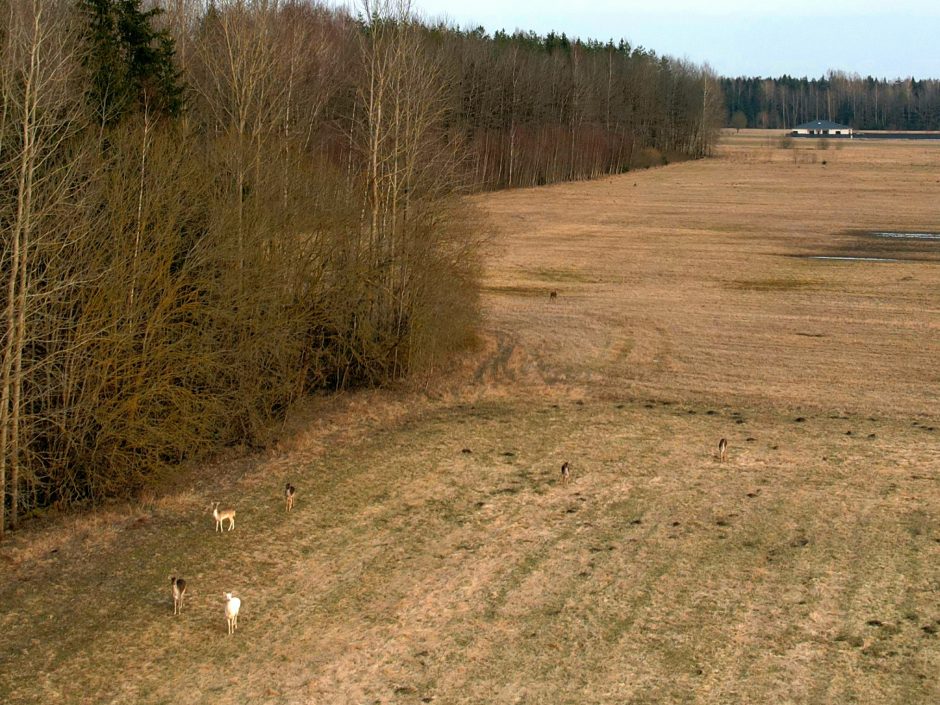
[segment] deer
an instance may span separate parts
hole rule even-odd
[[[728,442],[726,438],[721,438],[718,444],[719,461],[722,462],[726,460],[727,456]]]
[[[232,635],[237,628],[237,620],[240,609],[241,601],[238,597],[234,597],[232,593],[222,593],[225,600],[225,611],[228,627],[228,634]]]
[[[230,522],[229,527],[229,531],[233,530],[235,521],[235,509],[230,507],[219,509],[219,502],[213,502],[213,516],[216,522],[216,531],[223,532],[223,523],[226,519]]]
[[[293,504],[296,490],[292,484],[286,483],[285,489],[286,511],[289,513],[292,509]]]
[[[561,467],[561,475],[563,483],[566,487],[569,482],[570,476],[570,466],[568,461],[564,461]]]
[[[554,301],[557,300],[558,294],[556,290],[552,290],[549,295],[549,297],[550,301]]]
[[[182,607],[184,595],[186,591],[186,581],[183,579],[172,575],[170,578],[172,592],[174,603],[174,615],[180,615]]]

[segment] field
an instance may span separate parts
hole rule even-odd
[[[7,703],[873,703],[940,703],[940,242],[875,239],[868,231],[940,231],[940,142],[816,143],[802,139],[786,148],[772,132],[727,134],[714,158],[600,180],[475,196],[494,233],[485,279],[483,343],[451,377],[424,391],[369,392],[319,400],[287,423],[282,443],[268,452],[198,468],[147,502],[42,521],[0,543],[0,702]],[[236,530],[213,534],[212,499],[237,503]],[[234,590],[244,601],[236,635],[226,633],[221,592]],[[175,572],[190,581],[182,616],[173,617],[168,576]],[[299,487],[295,511],[287,516],[279,493],[287,479]],[[714,452],[721,436],[730,439],[729,459],[721,464]],[[572,462],[572,482],[564,487],[557,473],[563,459]],[[813,257],[874,257],[896,261],[823,260]]]

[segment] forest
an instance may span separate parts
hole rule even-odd
[[[407,1],[366,0],[354,12],[305,0],[172,0],[146,7],[138,0],[3,0],[0,28],[0,348],[0,533],[47,506],[65,507],[138,493],[186,462],[202,460],[226,446],[264,447],[275,423],[301,398],[317,391],[388,384],[413,375],[432,375],[477,338],[480,258],[488,233],[461,196],[476,191],[595,177],[709,154],[724,115],[718,78],[705,68],[629,46],[570,40],[564,35],[496,34],[420,22]]]
[[[726,126],[733,127],[787,129],[802,123],[819,119],[829,120],[850,126],[858,130],[890,130],[899,131],[940,130],[940,79],[917,80],[913,78],[889,80],[831,71],[826,76],[818,79],[796,78],[785,76],[777,78],[722,78],[720,82],[726,105]]]

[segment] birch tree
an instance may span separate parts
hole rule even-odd
[[[30,327],[30,313],[41,293],[36,291],[33,274],[41,249],[59,234],[51,219],[62,200],[68,197],[72,163],[67,160],[65,146],[80,123],[74,83],[78,57],[74,17],[66,3],[53,0],[12,0],[3,6],[5,30],[0,36],[0,101],[0,170],[7,198],[2,200],[4,231],[3,267],[4,285],[2,369],[0,373],[0,479],[4,500],[0,505],[0,533],[6,525],[4,512],[9,494],[9,524],[16,527],[23,479],[21,472],[24,448],[28,445],[24,411],[24,381],[27,371],[24,353],[35,333]]]

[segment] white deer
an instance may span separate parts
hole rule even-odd
[[[225,613],[227,621],[229,634],[233,634],[237,627],[237,620],[240,609],[241,601],[238,597],[234,597],[232,593],[222,593],[226,600],[225,607]]]

